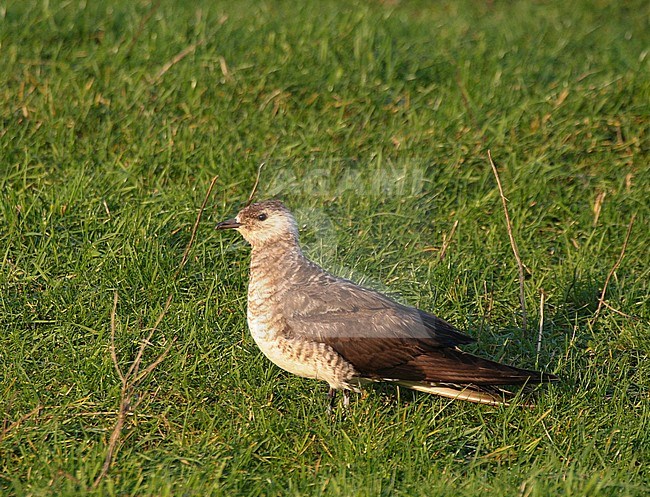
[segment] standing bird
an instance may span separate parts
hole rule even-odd
[[[344,405],[349,404],[349,390],[357,392],[364,383],[384,381],[449,398],[494,405],[507,403],[495,386],[549,382],[558,380],[554,375],[513,367],[478,357],[460,350],[457,346],[475,342],[473,338],[460,332],[447,322],[427,312],[401,304],[378,292],[359,286],[348,280],[334,276],[306,258],[301,251],[297,224],[292,214],[280,201],[272,200],[249,205],[240,211],[236,217],[217,224],[216,229],[236,229],[252,246],[248,295],[248,325],[254,340],[266,357],[281,368],[299,376],[323,380],[329,383],[330,410],[334,405],[336,390],[344,390]]]

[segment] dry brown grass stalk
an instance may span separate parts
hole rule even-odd
[[[456,219],[450,231],[449,235],[443,234],[443,243],[439,255],[439,260],[444,259],[447,250],[451,242],[459,223]]]
[[[599,299],[599,303],[594,315],[593,322],[597,319],[603,306],[610,308],[612,307],[605,303],[605,296],[609,282],[613,275],[620,265],[624,257],[636,215],[636,211],[631,217],[620,253],[616,261],[610,270],[607,276]]]
[[[136,399],[136,389],[154,370],[167,356],[176,339],[171,340],[163,352],[156,357],[147,367],[140,371],[143,356],[146,349],[151,343],[152,338],[165,316],[172,302],[173,294],[169,294],[161,312],[158,316],[154,325],[149,332],[146,339],[141,342],[139,349],[127,372],[123,372],[120,366],[115,347],[116,315],[118,300],[118,294],[115,290],[111,315],[110,355],[118,376],[121,382],[120,401],[117,418],[109,439],[104,463],[100,472],[95,479],[91,488],[96,489],[107,474],[111,467],[127,416],[134,410],[142,399]],[[173,276],[174,281],[185,265],[191,248],[193,244],[198,226],[217,178],[215,176],[211,182],[199,211],[192,229],[191,235],[179,265]]]
[[[594,217],[592,225],[597,226],[600,215],[602,208],[603,203],[606,195],[606,191],[601,191],[597,196],[594,202],[593,210],[594,214]]]
[[[513,234],[512,225],[507,207],[507,199],[504,194],[498,171],[491,156],[491,151],[488,149],[488,156],[497,184],[503,207],[506,223],[507,231],[509,236],[510,242],[518,267],[519,289],[519,296],[522,313],[522,329],[525,335],[527,331],[527,314],[525,300],[525,285],[524,266],[521,260],[516,242]]]
[[[0,433],[0,441],[2,441],[10,432],[19,427],[22,423],[31,418],[39,414],[43,406],[39,404],[33,410],[19,418],[19,419],[8,425],[5,420],[5,422],[1,432]]]
[[[258,168],[255,182],[252,189],[248,199],[245,206],[249,206],[252,202],[255,195],[257,191],[261,174],[261,172],[266,163],[262,161],[258,167]]]
[[[203,39],[187,47],[181,51],[175,56],[171,60],[164,64],[153,80],[154,83],[160,80],[165,73],[169,71],[172,67],[181,61],[187,56],[195,51],[197,48],[205,43],[205,39]]]
[[[544,322],[544,314],[545,306],[546,294],[543,289],[540,288],[540,319],[538,332],[537,347],[536,354],[537,352],[537,363],[539,360],[539,355],[540,355],[543,336]]]
[[[152,4],[148,12],[142,17],[138,27],[129,44],[126,50],[126,55],[129,56],[143,32],[146,25],[153,16],[160,6],[162,0],[158,0]]]

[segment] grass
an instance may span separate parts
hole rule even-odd
[[[3,422],[0,438],[0,492],[4,495],[386,495],[623,496],[646,495],[650,482],[649,258],[650,7],[643,1],[445,2],[148,2],[62,2],[0,2],[0,398]],[[482,355],[559,374],[564,382],[538,392],[535,409],[479,407],[383,386],[374,389],[333,420],[325,413],[325,385],[287,375],[263,359],[247,332],[245,318],[248,249],[240,239],[211,229],[244,204],[262,160],[267,161],[258,197],[281,196],[299,217],[306,252],[324,266],[442,316],[480,339]],[[109,353],[113,292],[118,291],[116,351],[122,368],[127,368],[171,293],[174,301],[142,358],[146,366],[176,338],[168,356],[137,390],[138,405],[128,418],[111,469],[94,491],[91,487],[102,466],[120,402],[120,383]],[[525,289],[529,329],[522,331],[518,280],[496,184],[486,155],[489,148],[499,169],[526,274]],[[185,269],[173,279],[212,176],[219,176]],[[595,315],[602,286],[618,257],[632,216],[635,220],[623,260],[608,284],[605,306]],[[541,290],[546,294],[541,349],[537,354]]]

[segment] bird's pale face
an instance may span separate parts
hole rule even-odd
[[[219,223],[216,229],[235,229],[255,248],[285,241],[298,241],[298,231],[295,219],[282,203],[278,201],[267,201],[249,205],[241,210],[235,218]]]

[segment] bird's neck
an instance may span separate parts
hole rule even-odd
[[[252,247],[251,258],[251,278],[255,277],[267,279],[269,276],[274,275],[272,279],[285,280],[289,277],[291,272],[304,260],[304,256],[296,239],[282,239],[267,245]]]

